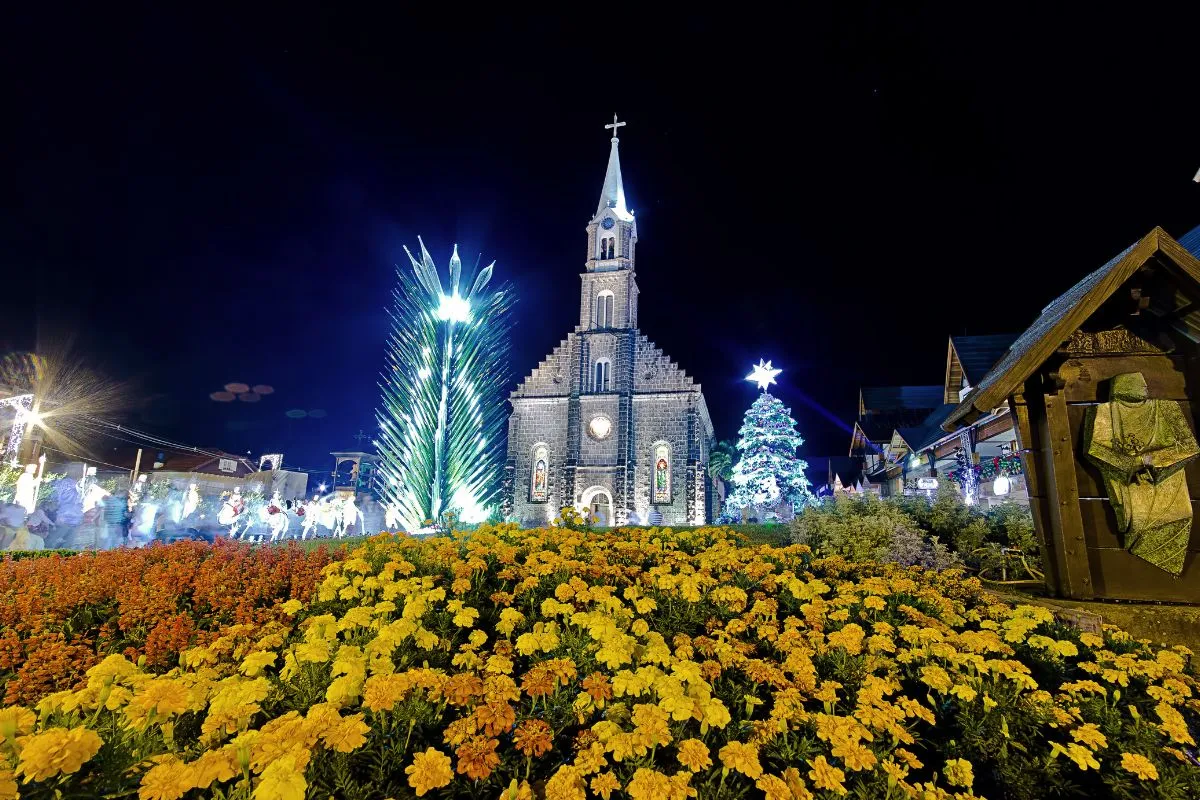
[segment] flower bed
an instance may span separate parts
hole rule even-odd
[[[1002,605],[963,575],[812,558],[806,547],[748,547],[721,529],[592,533],[502,528],[425,541],[380,537],[329,566],[312,600],[279,601],[278,614],[185,651],[172,670],[155,675],[116,654],[91,667],[80,687],[46,696],[33,707],[0,709],[0,797],[107,797],[340,798],[433,797],[607,799],[872,797],[1191,797],[1200,781],[1194,739],[1200,707],[1190,651],[1155,649],[1116,630],[1084,635],[1056,624],[1045,609]]]
[[[232,624],[258,625],[280,615],[276,604],[292,598],[307,599],[313,592],[329,559],[327,551],[305,552],[297,548],[274,548],[257,551],[249,547],[229,544],[180,543],[172,546],[18,559],[9,556],[0,560],[0,695],[6,703],[33,703],[49,692],[73,687],[91,666],[108,654],[120,653],[160,671],[177,664],[180,649],[211,640]]]

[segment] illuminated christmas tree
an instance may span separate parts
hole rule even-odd
[[[504,456],[503,437],[506,419],[505,392],[509,382],[507,357],[513,296],[508,285],[492,292],[486,291],[493,273],[494,261],[471,279],[464,275],[456,245],[449,263],[449,290],[444,289],[436,267],[420,238],[420,259],[404,248],[413,269],[397,267],[398,285],[393,293],[392,328],[388,341],[387,362],[381,385],[383,406],[377,410],[380,489],[385,505],[408,531],[452,511],[463,522],[482,522],[497,498]]]
[[[734,490],[726,501],[726,507],[733,516],[745,508],[772,509],[785,502],[797,507],[811,499],[810,483],[804,474],[808,464],[796,456],[797,449],[803,444],[803,438],[795,429],[796,423],[783,403],[766,390],[781,370],[761,361],[747,379],[757,382],[763,391],[745,414],[737,445],[741,457],[733,469],[732,479]]]

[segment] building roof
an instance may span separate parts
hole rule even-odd
[[[994,335],[964,336],[953,336],[950,340],[968,382],[973,385],[980,380],[1004,355],[1017,338],[1017,334],[998,334]]]
[[[258,471],[257,466],[245,457],[214,450],[192,453],[173,451],[159,451],[143,448],[139,468],[140,472],[152,476],[157,473],[186,473],[219,475],[227,477],[243,477]],[[104,457],[111,463],[132,470],[137,460],[137,448],[125,448]],[[233,461],[234,471],[220,469],[222,461]]]
[[[611,148],[605,177],[600,198],[595,217],[600,217],[606,209],[612,209],[617,218],[627,222],[633,220],[633,215],[627,210],[620,165],[618,147],[619,141],[615,134],[611,140]]]
[[[996,408],[1042,365],[1068,337],[1076,330],[1127,280],[1157,253],[1194,280],[1200,283],[1200,265],[1195,256],[1160,228],[1156,226],[1151,232],[1098,269],[1089,274],[1043,309],[1041,314],[1026,331],[1019,336],[999,362],[995,364],[943,423],[944,430],[950,431]],[[1190,242],[1200,239],[1200,234],[1193,230],[1188,236],[1196,235]]]
[[[860,388],[860,416],[864,413],[873,413],[904,410],[929,410],[937,407],[943,403],[943,386],[910,386],[864,387]]]

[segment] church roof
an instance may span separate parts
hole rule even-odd
[[[606,173],[597,210],[595,217],[600,217],[606,209],[612,208],[616,217],[627,222],[632,221],[634,217],[626,206],[618,149],[619,140],[615,135],[611,140],[611,148]]]
[[[967,398],[963,400],[943,424],[944,430],[951,431],[999,406],[1013,392],[1130,277],[1156,254],[1163,253],[1168,263],[1193,280],[1200,282],[1200,265],[1188,247],[1200,247],[1200,233],[1194,230],[1183,238],[1189,243],[1177,242],[1157,226],[1148,234],[1080,281],[1048,305],[1028,329],[1018,337],[1003,357],[981,380]]]

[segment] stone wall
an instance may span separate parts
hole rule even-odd
[[[506,474],[506,514],[527,525],[544,525],[553,520],[564,503],[563,491],[565,478],[564,469],[568,460],[566,423],[569,398],[513,398],[513,413],[509,418],[508,455]],[[540,443],[545,443],[549,451],[548,502],[530,502],[530,487],[533,448]]]

